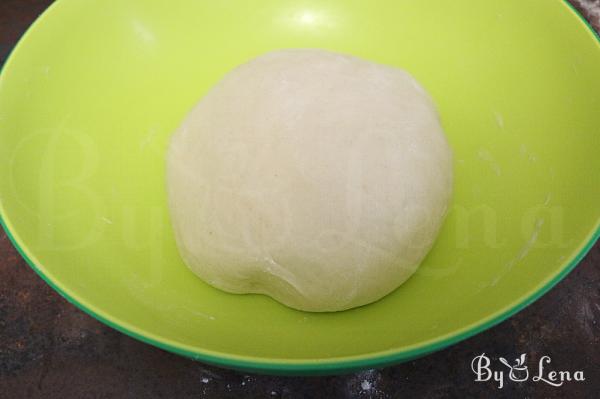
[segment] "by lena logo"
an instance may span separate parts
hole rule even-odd
[[[526,354],[522,354],[514,360],[513,364],[509,363],[505,358],[501,357],[498,359],[500,364],[495,364],[494,366],[500,366],[496,370],[492,365],[492,360],[483,353],[474,358],[471,363],[471,368],[475,376],[475,382],[483,382],[492,380],[497,382],[499,390],[503,388],[507,380],[515,382],[524,382],[530,380],[530,371],[526,363]],[[566,382],[580,382],[585,381],[584,373],[580,370],[574,371],[554,370],[550,367],[551,359],[549,356],[542,356],[537,365],[537,370],[531,370],[531,381],[545,383],[556,387],[560,387]]]

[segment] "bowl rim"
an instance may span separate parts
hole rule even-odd
[[[486,330],[509,318],[534,302],[546,293],[569,274],[591,249],[600,237],[600,217],[596,222],[588,236],[564,263],[561,269],[554,275],[541,282],[541,286],[486,317],[445,335],[417,344],[399,349],[393,349],[365,354],[321,359],[292,359],[234,355],[195,347],[179,343],[136,327],[103,311],[79,297],[52,276],[28,249],[11,225],[0,197],[0,223],[10,241],[24,260],[48,285],[76,307],[103,323],[135,339],[167,351],[217,366],[261,373],[299,375],[332,374],[370,368],[381,367],[414,359],[448,347]],[[45,19],[51,17],[67,0],[56,0],[29,27],[9,53],[4,64],[0,66],[0,85],[4,77],[4,71],[9,68],[27,39]],[[573,13],[590,32],[600,47],[600,35],[574,6],[567,0],[561,0],[567,11]]]

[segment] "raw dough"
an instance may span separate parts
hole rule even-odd
[[[263,55],[231,71],[194,108],[171,139],[167,162],[167,181],[170,212],[178,246],[183,259],[193,272],[213,286],[232,293],[263,293],[293,308],[309,311],[340,311],[376,301],[395,289],[412,274],[431,247],[441,226],[452,192],[452,154],[444,135],[434,105],[424,90],[407,72],[354,57],[320,50],[283,50]]]

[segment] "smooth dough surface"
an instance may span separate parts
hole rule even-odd
[[[424,90],[407,72],[354,57],[320,50],[281,50],[260,56],[228,73],[192,110],[172,137],[167,156],[167,181],[170,215],[180,253],[191,270],[212,286],[234,293],[263,293],[293,308],[309,311],[340,311],[376,301],[397,288],[414,272],[433,244],[443,221],[452,191],[452,153],[446,140],[434,105]]]

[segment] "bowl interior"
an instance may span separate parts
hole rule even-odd
[[[5,67],[0,83],[0,196],[3,221],[23,253],[60,292],[109,323],[172,350],[229,365],[250,365],[259,369],[345,367],[351,364],[373,365],[391,359],[398,360],[429,351],[482,328],[522,305],[558,278],[591,241],[599,226],[599,173],[600,45],[577,15],[563,2],[507,0],[501,2],[445,1],[292,1],[218,2],[142,0],[119,2],[60,0],[30,30]],[[168,137],[196,101],[231,68],[271,49],[317,46],[408,69],[429,90],[438,107],[455,156],[455,192],[452,206],[437,243],[416,274],[398,290],[377,303],[341,313],[315,314],[291,310],[262,295],[229,295],[204,284],[184,266],[176,249],[166,207],[164,158]]]

